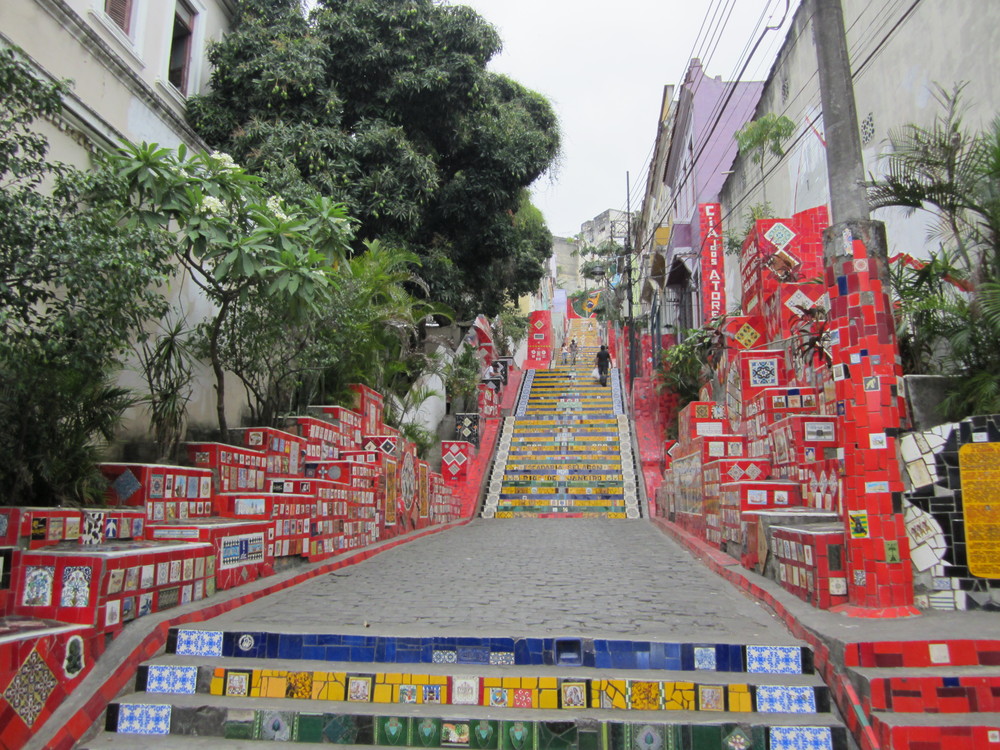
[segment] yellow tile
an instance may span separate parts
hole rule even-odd
[[[483,678],[483,687],[502,687],[502,679],[494,677],[489,677],[487,678]]]
[[[622,693],[615,693],[612,698],[612,707],[615,709],[625,709],[627,708],[625,695]]]
[[[553,677],[543,677],[539,679],[539,687],[545,689],[558,689],[558,679]]]
[[[513,677],[504,677],[502,680],[502,687],[510,689],[517,689],[523,687],[521,678]]]
[[[429,675],[413,674],[411,678],[412,683],[418,685],[425,685],[429,684]]]
[[[555,709],[559,707],[558,691],[553,689],[543,689],[539,691],[538,707],[542,709]],[[549,679],[555,680],[555,678],[541,678],[542,681]]]
[[[224,682],[223,678],[219,677],[212,677],[210,685],[210,695],[223,695]]]
[[[538,682],[537,678],[522,677],[520,680],[521,684],[520,687],[526,689],[534,689],[538,686],[537,682]]]
[[[324,696],[328,683],[329,677],[329,673],[323,672],[315,672],[314,675],[312,687],[312,700],[327,700]]]
[[[444,675],[429,675],[429,684],[434,685],[447,685],[448,677]]]
[[[387,683],[397,685],[403,682],[403,677],[401,673],[390,673],[385,675],[385,680]]]
[[[334,682],[328,683],[328,689],[327,700],[338,701],[345,701],[345,686],[342,681]]]
[[[375,673],[375,684],[385,684],[387,675],[383,673]]]
[[[374,685],[372,702],[379,703],[389,703],[393,702],[393,686],[384,684]]]
[[[661,686],[660,682],[640,681],[632,681],[631,686],[631,703],[630,708],[638,710],[659,710]]]
[[[283,698],[286,696],[287,684],[287,678],[272,676],[262,678],[261,693],[261,697],[274,698]]]
[[[331,696],[332,683],[326,682],[319,683],[319,691],[314,690],[314,700],[332,700]]]

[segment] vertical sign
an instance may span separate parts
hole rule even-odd
[[[700,233],[702,238],[701,249],[701,276],[703,321],[706,325],[714,318],[726,313],[724,270],[724,253],[721,218],[721,206],[717,203],[699,204]]]

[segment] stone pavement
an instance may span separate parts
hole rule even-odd
[[[286,632],[332,632],[383,635],[625,636],[642,639],[794,644],[783,625],[759,605],[707,570],[705,566],[647,521],[584,519],[562,522],[539,519],[514,519],[501,523],[479,519],[466,526],[403,545],[358,564],[312,580],[205,622],[200,628],[220,630],[282,630]]]

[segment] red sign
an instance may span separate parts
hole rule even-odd
[[[717,203],[699,204],[700,233],[702,238],[701,249],[701,276],[703,321],[706,325],[713,319],[724,314],[726,310],[724,267],[724,250],[721,217],[721,206]]]

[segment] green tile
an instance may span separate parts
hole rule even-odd
[[[296,741],[301,742],[317,743],[322,742],[323,738],[324,718],[322,714],[311,714],[301,713],[297,716],[295,736]]]
[[[537,744],[538,750],[569,750],[576,748],[578,740],[578,731],[575,722],[570,721],[566,722],[536,722],[538,739]]]
[[[376,725],[375,744],[386,746],[406,746],[408,742],[410,733],[409,719],[405,717],[390,717],[380,716],[375,718]]]
[[[471,722],[470,729],[470,747],[482,750],[496,750],[499,746],[501,730],[499,721],[481,720]]]
[[[224,731],[223,736],[227,739],[244,739],[248,740],[253,739],[253,724],[244,722],[227,721],[224,726]]]
[[[535,727],[533,722],[523,721],[504,721],[501,725],[501,736],[500,741],[502,750],[534,750],[535,744]]]
[[[722,745],[722,728],[719,726],[705,725],[695,725],[691,727],[692,742],[689,750],[719,750]]]
[[[423,719],[415,719],[412,726],[410,745],[414,747],[426,747],[430,748],[439,746],[441,739],[441,720],[434,718],[425,718]]]

